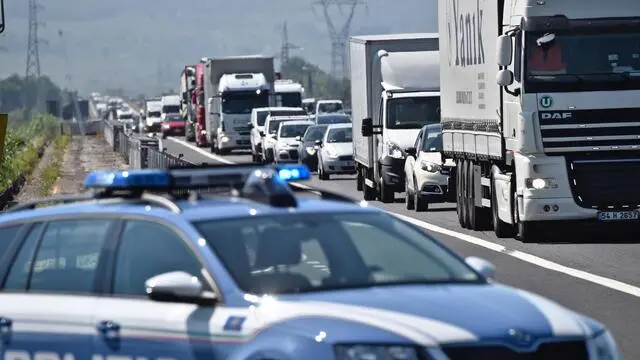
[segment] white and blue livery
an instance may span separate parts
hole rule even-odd
[[[492,282],[493,266],[478,258],[462,259],[423,231],[381,210],[327,192],[314,190],[294,182],[311,177],[305,166],[258,167],[253,165],[120,172],[93,172],[86,179],[87,194],[59,197],[17,205],[0,216],[0,271],[3,280],[0,295],[0,346],[5,360],[197,360],[288,360],[311,359],[360,360],[458,360],[485,359],[606,360],[621,359],[612,336],[603,325],[537,295]]]

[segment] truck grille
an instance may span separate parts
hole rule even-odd
[[[450,360],[477,360],[481,359],[502,360],[588,360],[589,357],[586,345],[584,341],[573,341],[569,342],[546,343],[541,345],[533,352],[517,352],[505,346],[494,345],[492,346],[456,346],[444,347],[443,350]]]
[[[631,150],[640,150],[640,108],[629,108],[625,109],[607,109],[564,111],[539,111],[539,121],[543,146],[545,153],[553,154]]]
[[[572,193],[576,203],[585,208],[607,209],[632,209],[640,206],[640,193],[637,188],[640,183],[640,157],[601,157],[587,156],[575,157],[567,157],[567,169]]]

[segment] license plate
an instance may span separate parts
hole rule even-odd
[[[603,221],[610,221],[631,220],[636,220],[640,219],[640,213],[636,210],[631,211],[616,211],[598,212],[598,220]]]

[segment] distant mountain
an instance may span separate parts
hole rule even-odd
[[[201,57],[260,53],[277,55],[280,47],[283,21],[287,21],[290,41],[304,49],[294,51],[295,55],[301,56],[325,69],[330,65],[330,41],[322,9],[316,5],[315,12],[312,0],[61,0],[56,2],[44,1],[38,18],[47,25],[40,29],[40,37],[49,41],[40,48],[41,70],[62,86],[69,86],[66,76],[71,74],[71,86],[79,88],[81,92],[98,91],[108,88],[125,88],[130,94],[147,93],[177,86],[179,73],[184,64],[194,62]],[[362,34],[401,32],[424,32],[437,31],[436,0],[367,0],[367,8],[359,6],[352,24],[352,34]],[[5,77],[13,73],[24,74],[27,42],[27,1],[8,0],[6,5],[7,29],[0,39],[0,44],[7,48],[8,52],[1,52],[0,76]],[[335,8],[331,12],[336,28],[340,29],[346,17],[346,7],[343,15]],[[57,35],[60,28],[63,32],[62,39]]]

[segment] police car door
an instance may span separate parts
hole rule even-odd
[[[23,232],[24,238],[9,249],[4,259],[12,259],[6,268],[6,275],[0,295],[0,326],[4,359],[28,360],[33,359],[64,360],[87,359],[92,355],[95,326],[93,320],[100,265],[103,259],[105,239],[111,232],[112,220],[81,219],[35,223]]]
[[[181,301],[166,302],[154,301],[147,297],[145,283],[149,278],[169,272],[182,271],[197,277],[205,284],[201,271],[203,267],[187,243],[173,228],[156,222],[141,220],[128,220],[124,225],[120,241],[116,249],[114,267],[110,281],[111,296],[98,299],[98,323],[104,327],[96,339],[96,350],[107,356],[117,356],[121,359],[140,357],[147,359],[215,359],[220,358],[210,343],[209,324],[214,308]]]

